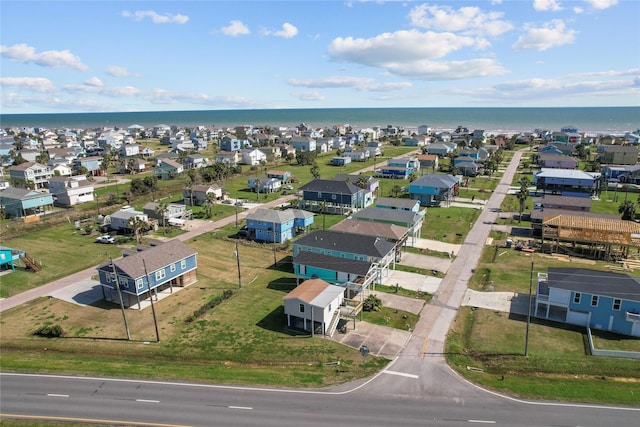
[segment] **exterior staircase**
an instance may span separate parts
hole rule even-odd
[[[331,321],[326,331],[326,335],[330,337],[332,337],[334,334],[340,319],[340,310],[335,310]]]
[[[27,268],[30,269],[35,272],[40,272],[41,268],[32,258],[25,253],[20,256],[20,258]]]

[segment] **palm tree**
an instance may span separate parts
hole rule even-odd
[[[213,211],[213,207],[215,206],[216,202],[216,197],[215,193],[211,192],[207,193],[206,192],[205,201],[204,199],[205,212],[208,218],[211,218]]]
[[[632,220],[635,218],[636,208],[636,204],[630,200],[626,200],[619,206],[618,211],[621,215],[622,213],[622,220]]]
[[[161,200],[158,204],[156,208],[156,213],[160,216],[162,220],[163,230],[163,234],[166,234],[166,214],[168,211],[168,203],[164,201]]]
[[[529,190],[528,188],[530,184],[529,178],[525,176],[525,177],[520,178],[518,182],[520,183],[520,188],[517,194],[516,194],[519,201],[520,206],[519,211],[519,224],[521,221],[522,215],[525,209],[526,201],[529,195]]]
[[[314,162],[312,167],[311,167],[310,171],[314,179],[319,179],[320,177],[320,170],[317,164]]]
[[[129,227],[133,232],[137,243],[140,243],[140,232],[148,226],[147,222],[136,216],[134,216],[129,219],[128,223]]]

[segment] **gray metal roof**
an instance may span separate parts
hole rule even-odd
[[[341,194],[356,194],[364,190],[351,183],[340,181],[330,180],[316,179],[300,187],[299,190],[306,191]]]
[[[412,226],[421,221],[423,217],[421,214],[415,212],[403,210],[369,207],[352,214],[351,218],[358,220],[371,221],[382,221],[405,224]]]
[[[458,177],[452,175],[438,174],[426,174],[417,179],[411,183],[411,186],[422,186],[438,188],[450,188],[460,181],[459,180]]]
[[[342,233],[329,230],[327,231],[316,231],[306,235],[294,242],[294,245],[304,246],[322,249],[329,249],[354,254],[364,255],[376,258],[381,258],[385,256],[394,249],[395,244],[379,237]]]
[[[352,274],[356,274],[360,276],[365,276],[370,271],[372,264],[371,262],[356,260],[320,254],[306,251],[303,251],[293,258],[293,264],[301,264],[314,267]]]
[[[280,224],[284,223],[288,221],[294,220],[295,216],[294,212],[291,210],[277,210],[261,208],[257,208],[256,211],[249,213],[246,218],[249,220],[257,221],[261,221]]]
[[[605,296],[627,300],[636,301],[640,301],[640,279],[629,276],[625,274],[581,268],[548,268],[548,279],[547,283],[549,287],[557,288],[596,295]]]
[[[381,197],[376,198],[376,206],[387,206],[398,207],[408,209],[414,208],[418,204],[419,206],[419,201],[405,198]]]

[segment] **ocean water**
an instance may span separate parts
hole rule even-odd
[[[539,128],[557,131],[566,126],[576,126],[580,132],[616,134],[640,129],[640,107],[596,107],[570,108],[356,108],[334,109],[285,109],[140,112],[76,113],[52,114],[0,114],[0,127],[38,127],[52,129],[69,128],[126,127],[136,124],[147,127],[163,124],[184,127],[204,126],[221,128],[245,125],[294,126],[301,123],[314,127],[321,127],[348,124],[355,128],[390,125],[408,127],[427,125],[436,130],[449,130],[462,126],[472,129],[482,129],[491,134],[505,133],[510,134]]]

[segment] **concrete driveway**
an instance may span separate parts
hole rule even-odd
[[[452,263],[452,259],[443,258],[406,252],[402,254],[401,265],[410,266],[430,270],[437,270],[445,275]]]
[[[358,349],[363,345],[367,346],[371,354],[391,359],[397,356],[401,351],[411,336],[411,332],[383,326],[375,325],[367,322],[357,321],[355,329],[353,329],[353,319],[347,323],[347,332],[343,333],[336,331],[331,339],[353,348]]]

